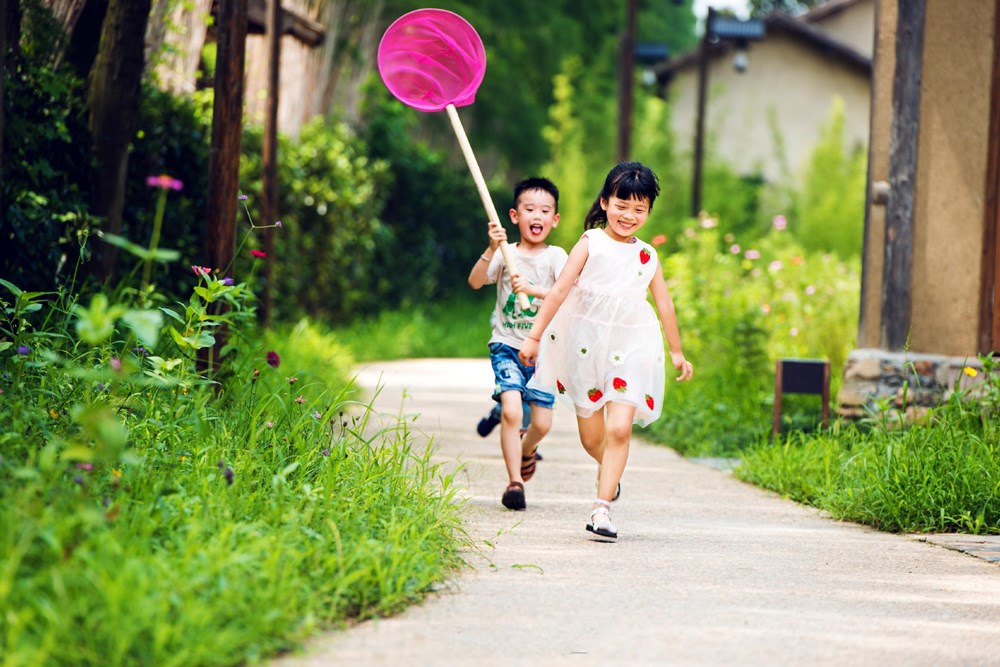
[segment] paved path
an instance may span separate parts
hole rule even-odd
[[[422,360],[373,364],[358,376],[365,386],[385,383],[377,404],[388,410],[419,414],[416,424],[435,439],[440,460],[465,463],[460,480],[467,487],[469,527],[481,548],[467,555],[471,568],[459,574],[442,593],[396,617],[373,621],[316,638],[301,653],[275,661],[275,667],[363,666],[736,665],[1000,665],[1000,566],[911,537],[887,534],[824,518],[817,512],[740,482],[723,472],[682,459],[670,449],[634,442],[614,518],[621,536],[617,544],[598,543],[584,529],[594,489],[595,467],[577,443],[573,413],[557,409],[554,430],[541,446],[544,457],[527,489],[528,511],[514,514],[498,504],[505,481],[497,436],[483,440],[473,428],[488,407],[492,375],[486,360]]]

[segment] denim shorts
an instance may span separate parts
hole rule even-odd
[[[515,390],[521,393],[523,401],[545,408],[552,408],[554,404],[554,397],[551,393],[527,386],[529,380],[533,377],[534,367],[524,366],[518,358],[518,350],[502,343],[489,343],[491,363],[495,374],[495,384],[494,398],[498,400],[499,395],[506,391]]]

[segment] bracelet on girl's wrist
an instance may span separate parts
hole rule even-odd
[[[540,338],[536,338],[529,335],[530,336],[526,336],[527,339],[533,340],[537,342],[540,342]]]
[[[488,263],[491,262],[492,257],[486,257],[484,253],[483,255],[481,255],[479,259],[484,261]]]

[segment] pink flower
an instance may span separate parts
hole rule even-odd
[[[741,247],[737,244],[733,244],[729,249],[730,253],[735,254],[739,254],[741,251]]]
[[[650,242],[655,248],[667,242],[668,238],[665,234],[660,234],[653,237]]]
[[[779,260],[775,260],[770,263],[769,268],[772,271],[778,271],[782,269],[783,265]]]
[[[814,286],[810,285],[805,288],[805,293],[808,295],[812,295],[814,294],[816,290]]]
[[[776,230],[780,231],[784,231],[787,227],[787,221],[784,215],[778,215],[773,218],[773,226]]]
[[[277,352],[273,351],[268,351],[266,354],[266,363],[274,368],[278,368],[280,364],[280,358]]]
[[[146,182],[147,186],[162,189],[169,189],[179,191],[183,189],[183,183],[179,180],[171,177],[165,174],[159,174],[161,175],[147,177]]]
[[[254,249],[250,251],[251,255],[256,258],[266,258],[266,252]]]
[[[744,258],[751,260],[755,260],[760,258],[760,252],[755,249],[748,249],[744,254]]]
[[[700,224],[701,228],[705,229],[709,229],[714,228],[718,226],[718,222],[715,218],[707,217],[701,220]]]
[[[211,268],[209,267],[200,266],[196,265],[192,265],[191,268],[196,275],[208,277],[211,272]]]
[[[796,337],[799,333],[797,328],[794,327],[790,329],[789,333],[792,337]]]

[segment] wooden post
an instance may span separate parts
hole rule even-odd
[[[247,24],[247,0],[219,0],[217,23],[217,48],[211,145],[209,156],[208,195],[206,222],[206,261],[208,267],[226,269],[232,265],[236,234],[236,217],[238,200],[240,151],[243,117],[243,86]],[[218,363],[218,352],[224,346],[226,334],[223,326],[216,330],[215,356],[208,363],[209,370],[214,370]]]
[[[995,40],[993,52],[988,157],[985,193],[986,193],[980,300],[979,353],[1000,352],[1000,41]],[[1000,35],[1000,0],[995,3],[995,20],[994,35]]]
[[[780,431],[780,418],[782,409],[783,379],[783,361],[780,359],[776,361],[773,414],[773,434],[776,438]]]
[[[638,0],[628,0],[627,16],[625,31],[621,42],[619,82],[619,103],[618,161],[627,161],[630,156],[631,133],[632,129],[634,73],[634,55],[636,36]]]
[[[891,351],[902,351],[906,346],[912,319],[911,306],[914,212],[920,120],[923,38],[926,0],[899,0],[897,11],[897,33],[893,90],[893,111],[890,141],[889,194],[885,234],[885,255],[881,325],[881,347]]]
[[[709,6],[706,18],[705,29],[700,46],[698,70],[698,89],[694,153],[693,160],[692,195],[690,215],[697,218],[701,210],[702,175],[704,152],[704,131],[706,102],[708,79],[708,65],[711,28],[715,13],[713,8]]]
[[[282,29],[281,20],[281,0],[268,0],[266,28],[268,52],[268,92],[265,104],[265,118],[262,157],[263,163],[261,221],[264,225],[273,224],[278,218],[278,202],[279,188],[277,168],[278,141],[277,136],[280,67],[280,46]],[[266,326],[270,324],[273,312],[273,281],[275,260],[275,228],[262,229],[262,239],[267,256],[265,262],[265,278],[262,299],[262,318]]]

